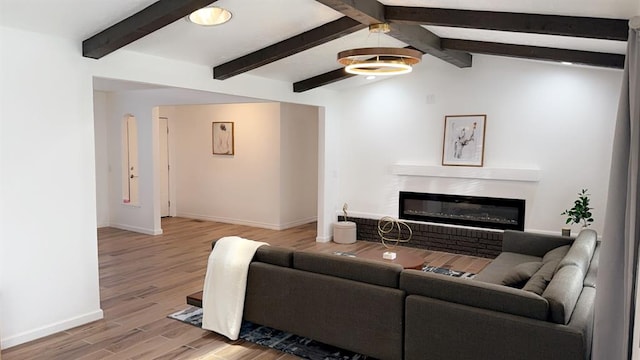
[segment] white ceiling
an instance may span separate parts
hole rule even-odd
[[[215,5],[226,8],[234,14],[231,21],[219,27],[199,27],[181,19],[127,46],[128,50],[210,66],[218,65],[339,18],[341,14],[313,0],[218,0]],[[0,0],[0,25],[20,28],[74,39],[79,42],[155,2],[150,0]],[[386,5],[433,7],[530,13],[627,19],[640,14],[640,0],[529,0],[525,1],[503,0],[380,0]],[[348,48],[370,46],[405,46],[401,42],[385,35],[370,35],[366,29],[250,71],[253,75],[290,82],[302,80],[339,67],[336,58],[337,52]],[[519,44],[624,54],[626,42],[470,29],[439,27],[426,27],[441,37]],[[350,79],[343,81],[361,85],[362,80]]]

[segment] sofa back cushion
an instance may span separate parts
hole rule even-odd
[[[566,256],[560,261],[559,268],[561,268],[565,266],[574,265],[581,269],[584,276],[587,272],[596,246],[597,235],[595,231],[590,229],[583,229],[574,241]]]
[[[405,293],[399,289],[369,284],[316,273],[257,262],[252,262],[249,269],[244,311],[243,316],[245,320],[275,328],[353,351],[379,359],[402,360],[403,348],[404,311]]]
[[[400,289],[404,290],[410,295],[419,295],[450,302],[527,317],[540,320],[548,320],[548,305],[547,300],[533,293],[505,286],[468,279],[462,279],[414,270],[404,270],[400,277]]]
[[[567,254],[570,248],[570,245],[565,245],[548,251],[543,257],[542,262],[545,263],[550,261],[554,261],[558,262],[564,258]]]
[[[293,268],[316,273],[382,286],[398,288],[399,278],[400,272],[404,269],[400,265],[362,259],[331,254],[327,254],[296,251],[293,255]]]
[[[511,230],[505,230],[503,236],[502,251],[524,254],[539,257],[541,257],[549,251],[563,245],[567,245],[571,243],[571,238],[567,237],[558,236],[528,232]]]
[[[282,247],[274,246],[262,246],[258,248],[252,260],[271,264],[286,267],[291,267],[293,262],[293,255],[294,249]]]
[[[542,265],[530,278],[522,288],[522,290],[529,291],[534,293],[538,295],[542,295],[547,286],[552,279],[556,271],[559,261],[558,259],[553,259],[546,262],[542,263]]]
[[[285,267],[292,267],[294,249],[290,248],[274,246],[260,246],[256,251],[252,260],[253,261],[257,261]],[[212,240],[211,247],[213,249],[216,243],[220,239]]]
[[[549,283],[542,295],[549,303],[549,319],[553,322],[560,324],[568,324],[579,297],[583,289],[584,272],[578,266],[572,265],[568,265],[559,269]]]

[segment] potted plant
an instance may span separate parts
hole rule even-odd
[[[562,212],[561,215],[567,215],[566,224],[580,224],[584,228],[589,227],[594,220],[592,216],[591,210],[594,209],[589,206],[590,201],[588,191],[587,189],[582,189],[578,194],[578,198],[574,202],[573,207]],[[563,228],[563,235],[565,235],[565,232]]]

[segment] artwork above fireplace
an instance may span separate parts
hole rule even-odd
[[[453,195],[428,193],[406,192],[400,191],[399,218],[409,220],[470,226],[482,228],[524,230],[525,206],[525,200],[515,199]]]

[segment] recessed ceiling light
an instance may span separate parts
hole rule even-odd
[[[199,9],[187,16],[187,20],[198,25],[205,26],[212,26],[219,25],[225,23],[231,19],[232,15],[228,10],[218,7],[213,6],[209,6],[204,8]]]
[[[561,64],[566,65],[573,65],[573,63],[571,62],[562,61]]]

